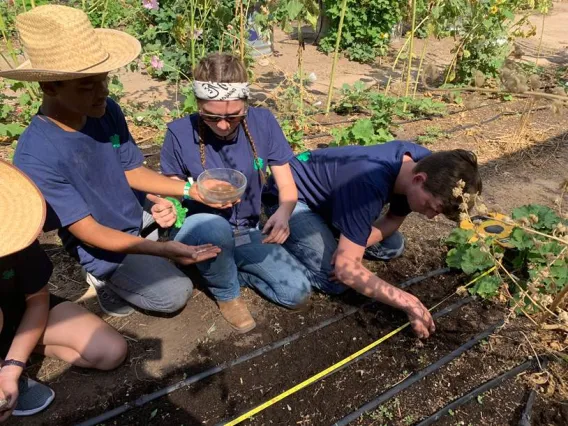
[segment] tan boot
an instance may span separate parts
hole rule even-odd
[[[240,333],[245,333],[255,328],[256,327],[256,323],[249,311],[244,301],[241,297],[238,297],[230,301],[218,301],[217,303],[223,316],[231,326],[235,330]]]

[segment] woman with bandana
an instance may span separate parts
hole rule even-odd
[[[246,69],[240,60],[230,54],[212,54],[200,61],[194,72],[194,91],[198,102],[199,112],[179,119],[169,124],[161,154],[161,171],[172,178],[195,182],[204,169],[227,168],[238,170],[247,177],[247,187],[239,202],[229,205],[211,205],[201,198],[198,191],[193,191],[182,201],[190,213],[180,229],[170,232],[171,238],[189,245],[212,243],[222,251],[215,259],[201,263],[197,268],[205,280],[224,317],[234,329],[242,333],[252,330],[256,324],[240,294],[241,285],[254,288],[271,301],[291,309],[298,309],[306,304],[310,289],[305,269],[299,261],[282,247],[289,234],[288,220],[297,202],[297,189],[288,163],[293,157],[293,153],[277,121],[268,109],[248,107],[249,88]],[[261,193],[267,178],[267,167],[279,186],[279,207],[263,227],[259,226],[261,207]],[[171,227],[176,220],[174,209],[161,204],[153,208],[153,216],[162,227]]]

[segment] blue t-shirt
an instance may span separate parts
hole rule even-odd
[[[259,172],[255,167],[254,154],[241,124],[236,137],[232,140],[220,140],[205,123],[205,165],[207,169],[216,168],[230,168],[238,170],[246,176],[248,184],[240,203],[232,208],[224,210],[215,210],[195,201],[185,201],[190,213],[205,212],[222,215],[234,226],[256,228],[260,216],[262,184]],[[169,124],[161,152],[161,170],[164,175],[176,176],[184,180],[191,177],[195,182],[204,169],[201,162],[198,131],[198,113],[177,120]],[[276,166],[286,164],[294,157],[291,148],[274,116],[268,109],[249,107],[247,115],[247,122],[262,168],[266,172],[267,165]]]
[[[394,185],[402,164],[403,157],[407,152],[416,162],[432,153],[425,148],[410,142],[394,141],[385,144],[372,146],[352,146],[328,148],[305,152],[293,159],[290,163],[299,194],[299,199],[324,218],[326,222],[354,243],[364,247],[370,235],[373,223],[377,220],[384,206],[388,203],[390,211],[397,216],[404,216],[412,212],[404,195],[393,194]],[[273,194],[277,191],[274,181],[270,179],[268,191]]]
[[[102,250],[85,245],[68,231],[68,226],[90,215],[100,224],[116,230],[138,235],[141,227],[143,210],[137,193],[130,188],[124,172],[142,166],[144,157],[130,135],[123,113],[114,101],[107,99],[106,113],[101,119],[89,118],[81,131],[67,132],[42,115],[36,115],[19,139],[14,159],[15,165],[28,174],[40,189],[47,202],[48,210],[44,231],[59,229],[59,235],[68,251],[75,256],[86,270],[98,278],[104,278],[111,274],[122,261],[125,255]]]

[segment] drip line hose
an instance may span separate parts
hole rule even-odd
[[[368,355],[367,353],[374,350],[380,345],[409,326],[411,322],[407,322],[356,352],[301,382],[263,403],[227,422],[223,421],[217,425],[234,426],[248,419],[269,407],[277,403],[310,385],[339,371],[351,363],[359,360]],[[453,293],[429,309],[431,311],[441,305],[456,293]],[[482,277],[489,273],[492,269],[487,271],[468,283],[467,286],[472,284]],[[454,306],[461,306],[463,303],[458,302]]]
[[[534,403],[536,396],[536,389],[531,389],[526,403],[520,418],[519,422],[519,426],[531,426],[531,421],[532,411]],[[544,358],[541,363],[541,369],[544,370],[548,363],[548,358]]]
[[[415,373],[403,381],[381,394],[373,400],[365,404],[355,411],[346,416],[334,424],[334,426],[344,426],[355,420],[365,413],[376,408],[376,407],[390,399],[402,391],[406,389],[426,376],[436,371],[443,366],[469,350],[480,341],[491,335],[496,329],[504,324],[502,319],[481,333],[477,335],[461,346],[427,367]]]
[[[533,367],[535,363],[535,360],[530,360],[490,380],[444,407],[429,417],[416,425],[419,426],[425,426],[430,425],[438,421],[443,416],[451,410],[455,409],[468,402],[479,395],[489,390],[502,384],[506,380]]]
[[[149,394],[146,394],[134,400],[82,422],[77,426],[93,426],[107,421],[135,408],[138,408],[154,400],[166,395],[230,368],[286,345],[290,343],[337,322],[376,302],[371,302],[365,304],[360,307],[350,307],[343,312],[316,325],[310,327],[244,355],[234,360],[228,361],[203,371],[171,385]],[[451,268],[441,268],[429,272],[420,276],[412,278],[400,284],[399,288],[405,289],[411,285],[435,276],[438,276],[449,272]]]
[[[536,396],[536,392],[533,388],[533,390],[531,390],[525,406],[522,413],[521,418],[519,422],[519,426],[531,426],[531,422],[532,410],[534,403],[534,401]]]
[[[468,303],[469,303],[475,299],[475,298],[471,296],[461,299],[455,303],[446,307],[438,312],[434,313],[432,316],[434,320],[446,315]],[[361,360],[375,353],[380,348],[377,346],[372,349],[366,353],[357,358],[350,361],[341,367],[334,371],[334,373],[341,371],[346,368],[352,364]]]

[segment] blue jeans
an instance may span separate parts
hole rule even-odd
[[[340,294],[348,288],[340,283],[330,281],[329,276],[333,269],[331,265],[332,258],[339,244],[336,236],[318,213],[314,212],[304,203],[298,202],[290,218],[290,235],[284,245],[287,250],[303,263],[307,270],[309,279],[313,287],[327,294]],[[365,253],[366,257],[383,260],[387,260],[400,256],[404,249],[404,239],[401,233],[397,231],[386,239],[368,248]],[[269,213],[273,213],[273,209],[269,209]]]
[[[215,259],[198,263],[196,266],[202,276],[206,280],[209,289],[217,301],[229,301],[239,296],[241,285],[254,288],[271,301],[289,308],[293,308],[306,300],[310,293],[311,288],[305,267],[281,245],[273,244],[262,244],[263,235],[256,229],[249,230],[250,242],[240,245],[236,244],[232,227],[226,219],[213,214],[201,213],[188,216],[182,227],[172,238],[188,245],[212,244],[221,248],[221,252]]]

